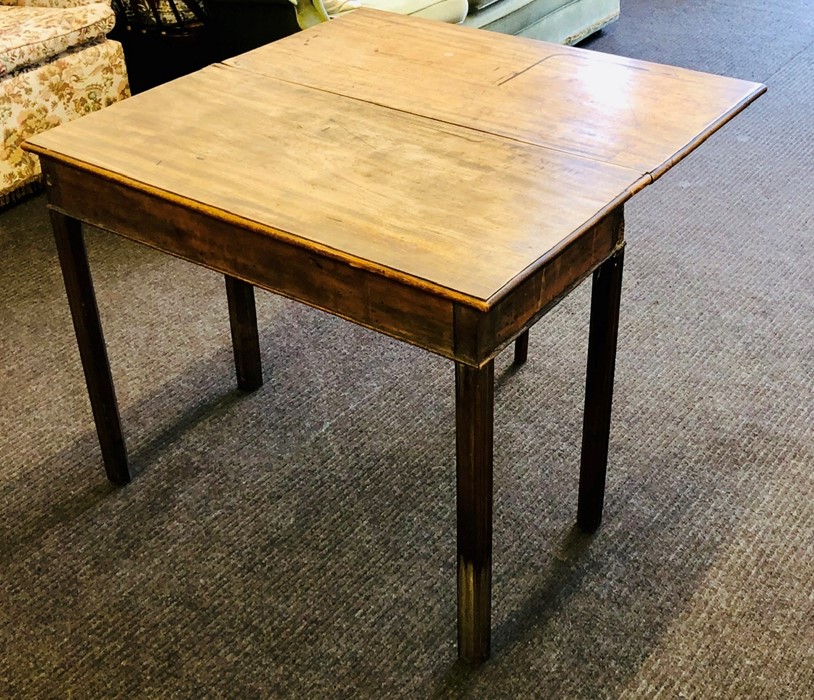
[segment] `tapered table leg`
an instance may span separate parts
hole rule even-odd
[[[523,364],[527,361],[529,337],[529,331],[525,330],[515,341],[514,352],[514,364],[518,366]]]
[[[623,266],[623,250],[620,250],[599,267],[593,274],[589,340],[586,379],[585,402],[577,520],[578,525],[584,532],[594,532],[601,523],[605,489],[614,377]]]
[[[456,430],[457,476],[458,631],[458,655],[464,660],[475,663],[488,659],[490,651],[491,603],[491,567],[492,531],[494,364],[490,361],[479,369],[456,362]]]
[[[52,210],[50,216],[74,327],[107,477],[115,485],[126,485],[131,479],[128,467],[126,449],[122,433],[119,413],[94,291],[80,222]]]
[[[254,287],[250,284],[226,274],[225,278],[234,356],[238,387],[245,391],[255,390],[263,385],[262,368],[257,325]]]

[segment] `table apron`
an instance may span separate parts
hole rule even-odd
[[[275,237],[252,222],[229,221],[210,210],[127,185],[98,173],[41,155],[50,208],[65,215],[196,264],[325,311],[469,366],[482,366],[556,304],[622,245],[623,218],[621,206],[567,244],[560,252],[530,271],[484,310],[424,288],[364,268],[350,260]]]

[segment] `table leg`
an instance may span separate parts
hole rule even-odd
[[[620,250],[601,265],[593,274],[589,340],[586,379],[585,402],[577,520],[579,528],[586,532],[595,532],[601,523],[605,488],[619,313],[623,265],[623,250]]]
[[[458,643],[458,656],[469,662],[477,663],[488,658],[490,651],[491,595],[493,415],[494,397],[494,362],[490,361],[479,369],[456,362],[456,441],[457,463]]]
[[[262,369],[255,306],[254,287],[250,284],[226,274],[225,278],[234,356],[238,386],[241,390],[248,391],[254,390],[263,385]]]
[[[126,449],[122,433],[119,413],[90,271],[80,221],[51,210],[50,216],[74,327],[107,477],[115,485],[124,485],[130,481]]]
[[[525,330],[515,341],[514,356],[514,364],[517,366],[524,364],[527,360],[528,353],[529,331]]]

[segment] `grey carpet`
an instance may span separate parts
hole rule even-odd
[[[573,531],[589,292],[586,284],[532,330],[529,365],[513,374],[508,353],[498,359],[493,660],[477,671],[455,663],[453,374],[450,363],[269,294],[257,295],[267,384],[251,396],[235,392],[222,279],[208,272],[92,230],[87,238],[129,447],[138,476],[130,486],[115,491],[105,481],[42,197],[0,215],[0,698],[454,697],[470,698],[814,698],[814,297],[812,233],[814,226],[814,10],[808,0],[757,2],[627,0],[618,22],[588,47],[768,82],[770,93],[629,206],[627,256],[605,522],[592,539]]]

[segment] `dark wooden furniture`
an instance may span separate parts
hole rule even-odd
[[[623,205],[765,90],[756,84],[385,13],[359,11],[140,95],[114,107],[37,136],[28,147],[42,157],[54,230],[108,477],[119,485],[130,479],[111,377],[82,239],[81,220],[225,274],[239,385],[252,390],[262,382],[252,286],[288,296],[454,360],[456,385],[459,655],[472,662],[487,658],[490,648],[494,356],[513,341],[518,363],[526,359],[529,327],[582,280],[593,274],[593,283],[578,521],[583,530],[595,531],[601,520],[609,432],[624,243]]]
[[[124,51],[131,91],[135,94],[190,73],[227,56],[219,50],[217,24],[210,19],[203,0],[112,0],[111,4],[116,14],[116,24],[109,37],[120,42]]]

